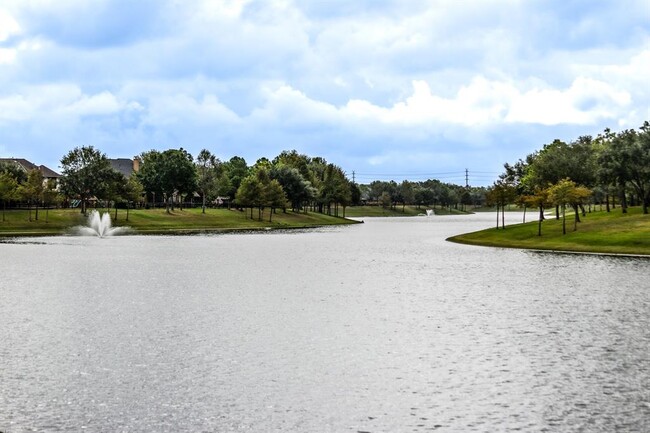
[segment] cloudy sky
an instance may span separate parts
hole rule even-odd
[[[587,134],[596,135],[607,127],[616,130],[638,127],[650,117],[650,2],[644,0],[107,0],[0,0],[0,157],[22,157],[57,170],[61,157],[75,146],[92,145],[111,157],[130,157],[151,149],[185,148],[195,155],[205,147],[225,161],[235,155],[244,157],[249,164],[292,148],[311,156],[321,156],[338,165],[358,181],[438,178],[448,182],[464,183],[464,170],[469,168],[471,184],[490,184],[503,166],[557,138],[568,141]]]

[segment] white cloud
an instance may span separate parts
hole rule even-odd
[[[16,58],[17,51],[16,49],[8,48],[0,48],[0,65],[5,64],[10,64],[14,62]]]
[[[12,35],[20,33],[21,29],[20,25],[12,15],[8,12],[0,8],[0,42],[6,41]]]
[[[152,97],[148,103],[148,108],[145,120],[146,124],[161,127],[169,125],[181,125],[185,127],[192,125],[217,125],[223,123],[239,123],[239,118],[236,114],[221,103],[215,95],[205,95],[201,100],[197,100],[185,94],[178,94],[176,95],[167,95]]]
[[[30,121],[37,122],[45,120],[50,121],[67,119],[75,121],[84,116],[103,116],[115,114],[127,105],[119,100],[112,94],[106,91],[91,95],[84,94],[79,87],[72,85],[47,85],[45,86],[36,86],[24,89],[19,93],[0,97],[0,120],[11,121]]]
[[[97,116],[114,114],[122,108],[115,96],[109,92],[105,91],[98,94],[89,96],[83,95],[77,100],[68,106],[62,107],[61,112],[77,116]]]
[[[315,2],[310,0],[203,0],[191,2],[143,0],[125,9],[126,0],[99,0],[91,5],[81,0],[3,0],[0,15],[0,132],[8,152],[30,146],[44,149],[50,136],[63,149],[79,142],[94,142],[110,149],[216,143],[227,148],[270,156],[277,146],[309,147],[314,155],[331,151],[336,162],[369,160],[381,165],[443,164],[440,155],[470,149],[495,158],[512,158],[499,153],[503,147],[538,146],[549,136],[572,140],[574,131],[588,133],[619,125],[637,127],[650,116],[650,37],[646,24],[650,11],[643,0],[630,1],[624,8],[612,0],[590,5],[559,1],[486,0],[469,4],[455,0],[372,0]],[[405,154],[418,156],[410,161]]]

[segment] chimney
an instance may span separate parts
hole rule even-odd
[[[133,159],[133,172],[137,172],[136,173],[139,171],[140,167],[141,160],[139,156],[135,156]]]

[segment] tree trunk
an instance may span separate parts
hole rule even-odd
[[[562,219],[563,235],[566,235],[566,215],[565,217],[566,209],[566,205],[562,205]]]
[[[626,186],[623,185],[619,186],[619,199],[622,210],[622,213],[627,213],[627,209],[628,205],[627,204],[627,200],[625,191],[625,187]]]
[[[576,223],[581,222],[579,213],[579,208],[577,204],[573,204],[571,205],[574,211]]]
[[[538,236],[541,236],[542,234],[542,221],[541,217],[538,221]]]
[[[505,202],[502,206],[502,213],[501,211],[502,219],[502,229],[505,229]]]
[[[525,225],[526,221],[526,210],[527,208],[524,204],[523,211],[523,222]]]
[[[499,227],[499,205],[497,202],[496,209],[496,228],[498,231]]]
[[[555,208],[556,212],[556,220],[559,220],[560,218],[560,206],[558,205],[557,204]]]
[[[205,214],[206,212],[206,197],[204,192],[203,196],[202,205],[202,213]]]

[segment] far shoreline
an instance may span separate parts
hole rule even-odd
[[[619,208],[610,212],[602,211],[594,211],[581,217],[582,221],[577,224],[577,230],[573,231],[573,214],[567,220],[567,235],[562,235],[562,219],[548,219],[542,222],[542,235],[538,236],[538,221],[510,225],[503,229],[491,228],[475,232],[456,235],[445,240],[460,244],[488,247],[519,249],[549,253],[583,254],[646,258],[650,258],[650,215],[642,213],[641,207],[630,207],[625,215]]]

